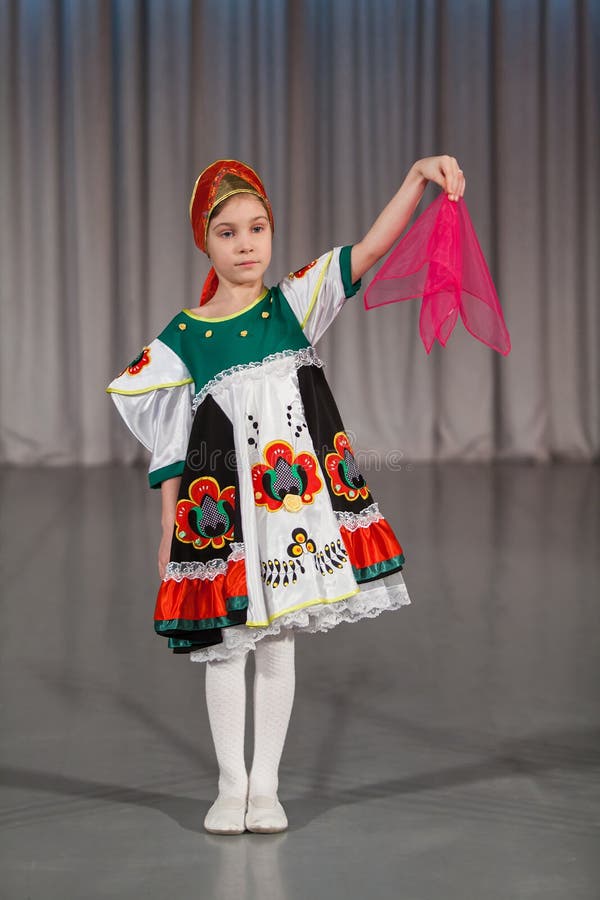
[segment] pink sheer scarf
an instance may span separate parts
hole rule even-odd
[[[450,201],[443,192],[425,210],[398,244],[371,282],[364,296],[365,308],[370,308],[404,300],[422,298],[418,331],[428,354],[436,338],[443,347],[453,330],[459,313],[466,329],[477,339],[504,355],[510,353],[511,343],[497,294],[464,200]]]

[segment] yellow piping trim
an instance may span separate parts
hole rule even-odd
[[[105,392],[126,395],[138,395],[162,388],[169,388],[188,384],[193,382],[193,378],[190,378],[185,380],[172,383],[168,383],[155,385],[146,388],[135,390],[124,390],[108,387]]]
[[[267,621],[263,622],[246,622],[247,627],[264,627],[269,625],[276,619],[287,614],[307,607],[319,604],[332,604],[357,594],[361,591],[359,587],[356,590],[333,599],[328,599],[320,598],[296,605],[273,615],[269,617]]]
[[[333,255],[333,251],[330,252],[327,259],[322,269],[313,292],[307,313],[302,323],[301,327],[304,328],[312,311],[317,299],[318,293],[321,287],[323,280],[328,269]]]
[[[206,317],[200,316],[190,310],[184,307],[183,312],[194,319],[205,322],[221,322],[233,319],[241,315],[250,310],[265,298],[269,292],[269,288],[265,288],[264,292],[254,301],[248,306],[228,316],[220,317]]]

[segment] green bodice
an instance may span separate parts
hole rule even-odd
[[[202,317],[187,310],[182,310],[157,337],[181,358],[187,367],[198,391],[208,382],[221,372],[233,366],[259,362],[271,354],[287,350],[298,350],[310,345],[284,296],[278,287],[272,287],[246,308],[235,314],[220,318]]]

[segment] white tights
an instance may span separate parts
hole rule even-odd
[[[278,771],[294,699],[295,684],[294,633],[283,629],[279,634],[260,639],[255,645],[254,710],[254,756],[249,778],[244,759],[244,743],[246,696],[245,668],[247,653],[224,660],[206,662],[206,697],[209,720],[219,768],[219,796],[243,798],[261,796],[276,797],[278,788]]]

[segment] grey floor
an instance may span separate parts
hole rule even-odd
[[[289,900],[308,898],[396,898],[400,900],[600,899],[600,466],[447,465],[368,472],[370,486],[403,543],[411,607],[322,634],[296,637],[296,698],[280,773],[280,793],[291,825],[282,835],[211,836],[202,829],[203,816],[215,795],[217,773],[204,700],[204,666],[171,654],[152,628],[160,496],[145,487],[143,470],[125,468],[5,470],[1,476],[2,602],[1,656],[2,776],[0,896],[5,900],[129,897]],[[252,716],[248,703],[247,759],[252,748]],[[253,675],[253,658],[247,664],[248,685]]]

